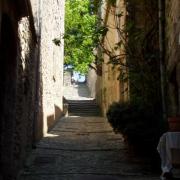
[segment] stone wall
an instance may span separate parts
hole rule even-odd
[[[169,96],[168,107],[168,113],[171,117],[172,116],[180,115],[180,53],[179,49],[180,45],[180,12],[180,1],[178,0],[172,0],[168,1],[168,0],[166,2],[166,10],[165,8],[166,16],[166,44],[166,59],[168,79],[168,92]]]
[[[40,56],[39,55],[40,61],[41,82],[40,86],[42,90],[42,94],[43,124],[43,134],[46,135],[47,131],[62,114],[62,106],[63,84],[63,41],[62,36],[64,32],[64,1],[56,0],[51,1],[45,0],[40,2],[38,7],[34,0],[32,3],[35,7],[32,6],[32,9],[38,8],[40,10],[39,19],[39,29],[37,28],[38,35],[40,36],[39,42]],[[55,46],[52,40],[57,37],[61,37],[61,44],[59,48],[59,46]],[[38,19],[36,16],[38,11],[34,11],[34,20]]]
[[[1,36],[0,40],[1,46],[0,50],[1,56],[1,77],[0,81],[1,85],[1,115],[0,144],[1,148],[0,155],[1,175],[1,179],[5,180],[8,179],[14,179],[22,165],[27,153],[31,150],[33,141],[33,129],[35,106],[35,69],[36,61],[35,54],[36,40],[34,35],[33,29],[31,29],[31,24],[30,20],[27,15],[26,7],[24,7],[25,10],[22,16],[19,5],[8,1],[1,1]]]
[[[4,0],[0,2],[0,56],[1,63],[0,70],[0,100],[1,98],[0,109],[1,116],[0,119],[0,164],[1,168],[0,175],[0,179],[5,180],[14,180],[19,171],[22,167],[25,159],[35,144],[42,136],[46,134],[48,130],[62,114],[63,68],[63,39],[60,47],[55,46],[52,41],[55,38],[60,36],[64,31],[64,1],[56,0],[50,2],[31,0],[22,1],[18,0],[15,2]]]
[[[15,162],[16,172],[20,169],[26,156],[31,150],[33,143],[34,139],[33,138],[34,134],[35,112],[36,106],[35,108],[36,82],[36,68],[35,70],[37,60],[36,55],[36,41],[32,35],[32,30],[30,27],[30,22],[28,17],[23,17],[18,23],[18,34],[19,38],[18,57],[17,75],[16,90],[16,115],[15,140],[16,144],[14,154],[17,158]]]
[[[118,79],[119,73],[120,75],[119,66],[114,67],[110,64],[108,64],[109,60],[109,56],[105,53],[104,54],[103,52],[102,57],[104,61],[102,64],[102,76],[98,76],[97,80],[96,87],[97,100],[101,107],[103,115],[106,115],[106,113],[110,105],[114,102],[122,101],[123,102],[127,100],[128,96],[129,95],[125,96],[124,89],[128,87],[123,83],[125,82],[120,82]],[[105,49],[109,50],[110,52],[114,48],[115,44],[119,42],[119,38],[117,30],[112,27],[116,27],[116,25],[114,19],[116,13],[122,13],[125,15],[120,18],[120,22],[119,23],[121,28],[122,28],[125,22],[126,12],[125,5],[123,0],[118,0],[116,3],[116,8],[111,6],[110,6],[104,2],[103,6],[101,9],[101,15],[105,26],[109,26],[110,27],[107,33],[106,37],[103,42]],[[123,49],[119,49],[119,50],[113,53],[118,54],[122,53]]]
[[[98,84],[101,86],[96,92],[101,95],[100,102],[103,113],[105,115],[109,105],[115,102],[125,102],[129,101],[144,104],[151,104],[153,110],[160,106],[160,88],[158,46],[158,6],[157,1],[139,0],[130,0],[126,1],[122,0],[117,0],[116,4],[112,5],[104,3],[104,5],[101,10],[101,17],[103,20],[104,25],[108,27],[108,31],[103,39],[103,52],[105,48],[107,51],[102,56],[103,61],[102,66],[102,76],[99,76],[99,80]]]

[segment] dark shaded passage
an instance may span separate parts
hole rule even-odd
[[[0,40],[0,64],[1,62],[0,69],[0,154],[0,162],[1,170],[2,172],[0,174],[4,174],[5,179],[6,178],[12,178],[8,175],[7,168],[9,172],[13,172],[14,171],[13,162],[14,164],[13,157],[13,153],[12,153],[14,146],[14,137],[15,127],[14,129],[15,123],[15,114],[16,82],[16,81],[17,59],[16,61],[17,53],[17,33],[10,18],[5,14],[2,15],[2,16]]]

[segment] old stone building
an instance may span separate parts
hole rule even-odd
[[[56,0],[50,1],[52,2],[46,1],[38,1],[32,0],[32,8],[34,19],[36,30],[36,34],[38,34],[39,42],[39,55],[40,63],[39,65],[40,69],[39,70],[41,74],[39,87],[42,91],[42,98],[43,120],[43,134],[45,134],[49,128],[53,125],[55,119],[61,116],[62,112],[62,99],[63,87],[62,89],[63,83],[63,57],[64,53],[62,36],[64,32],[64,1]],[[58,37],[61,41],[61,46],[56,46],[52,40]]]
[[[172,0],[170,1],[166,1],[165,12],[166,22],[165,26],[166,40],[166,67],[167,73],[168,91],[168,95],[169,97],[167,105],[168,107],[168,116],[179,116],[180,114],[180,53],[179,49],[180,45],[180,2],[177,0]]]
[[[101,25],[102,26],[108,27],[108,31],[102,41],[102,47],[96,51],[103,61],[100,67],[102,72],[100,74],[91,69],[88,76],[88,84],[90,88],[92,96],[95,97],[100,105],[104,116],[110,104],[115,101],[124,102],[134,99],[136,100],[141,99],[147,103],[151,101],[153,108],[161,110],[162,96],[165,96],[167,107],[167,116],[179,116],[180,110],[179,80],[180,78],[179,61],[180,53],[179,55],[180,36],[179,32],[180,26],[180,16],[179,18],[180,3],[178,0],[164,1],[160,1],[163,7],[159,7],[158,1],[151,1],[145,0],[141,1],[129,0],[128,1],[120,0],[113,1],[109,0],[104,0],[101,4],[101,8],[99,8],[98,13],[102,20]],[[162,45],[166,49],[162,52],[163,59],[165,56],[165,63],[162,59],[165,69],[164,74],[160,71],[161,67],[161,58],[160,41],[159,27],[160,23],[158,14],[162,10],[161,18],[165,20],[162,25],[162,37],[165,33],[165,40]],[[131,54],[127,53],[127,46],[124,50],[123,46],[117,48],[113,45],[119,44],[120,40],[117,28],[119,26],[120,29],[126,28],[127,31],[125,44],[130,48]],[[117,55],[123,54],[126,50],[124,57],[121,57],[128,68],[122,68],[122,66],[116,66],[113,69],[113,63],[109,63],[112,54]],[[127,74],[128,80],[126,83],[122,81],[121,74]],[[129,69],[129,65],[133,65],[137,67],[135,74],[133,70]],[[165,74],[168,83],[163,85],[162,78]],[[165,87],[165,94],[162,94],[162,89],[160,89]],[[110,56],[107,51],[111,52]],[[116,80],[118,76],[120,80]],[[97,4],[97,1],[93,1]],[[135,87],[140,87],[139,89]]]
[[[102,75],[99,80],[101,82],[101,86],[102,100],[101,104],[103,111],[104,116],[107,111],[110,104],[120,101],[123,102],[128,100],[128,88],[126,92],[125,93],[125,89],[129,86],[125,82],[121,81],[118,79],[120,72],[125,72],[127,68],[122,68],[122,66],[114,66],[113,64],[109,63],[110,61],[111,56],[107,53],[108,51],[112,53],[113,54],[112,56],[117,56],[121,54],[123,54],[123,47],[116,49],[115,50],[116,43],[117,45],[120,40],[119,33],[116,27],[121,28],[124,26],[125,22],[126,15],[126,11],[124,1],[121,1],[117,0],[115,6],[112,5],[112,4],[104,2],[103,6],[101,7],[102,17],[104,25],[105,26],[109,27],[106,36],[103,41],[103,48],[104,48],[106,52],[101,55],[103,56],[104,61],[102,65]],[[122,16],[117,18],[118,17],[115,15],[119,13],[123,14],[122,15]],[[126,60],[125,56],[122,56],[122,57],[124,64]],[[116,22],[119,21],[118,23]]]
[[[52,40],[57,37],[61,36],[64,31],[64,1],[50,1],[20,0],[14,1],[0,0],[0,58],[1,62],[0,69],[0,100],[0,109],[1,113],[0,124],[0,179],[5,180],[13,180],[17,176],[18,172],[22,166],[25,158],[37,141],[46,134],[48,130],[54,123],[56,119],[62,115],[62,103],[63,69],[63,39],[60,47],[55,46]]]
[[[127,69],[124,65],[124,69],[118,65],[119,66],[114,66],[113,63],[109,63],[111,58],[109,52],[111,52],[113,57],[117,56],[121,56],[122,62],[125,63],[126,59],[125,55],[122,55],[125,48],[121,47],[116,49],[115,45],[116,46],[120,40],[119,31],[117,30],[117,26],[120,30],[125,24],[126,14],[125,1],[118,0],[114,6],[108,1],[104,0],[98,5],[101,5],[97,12],[101,19],[100,26],[108,27],[108,30],[106,36],[102,38],[102,42],[101,46],[97,50],[97,55],[98,59],[104,59],[100,66],[98,64],[96,74],[93,69],[90,70],[88,76],[88,84],[92,97],[95,97],[102,110],[102,114],[105,116],[106,113],[110,104],[114,102],[119,102],[119,101],[123,102],[127,101],[129,97],[128,92],[128,82],[121,81],[117,78],[119,78],[120,72],[127,74]],[[117,17],[116,14],[121,14],[121,16]],[[116,17],[116,22],[115,20]]]
[[[145,0],[141,1],[127,0],[129,1],[121,0],[114,1],[108,0],[104,0],[98,13],[99,13],[100,19],[102,19],[101,26],[107,28],[107,31],[105,35],[102,39],[101,47],[97,51],[98,57],[104,60],[101,65],[102,73],[97,77],[90,72],[90,76],[96,77],[96,83],[93,87],[95,87],[97,100],[100,105],[104,115],[106,114],[107,110],[112,103],[115,102],[141,101],[142,104],[148,104],[150,99],[153,101],[151,107],[155,105],[159,106],[160,99],[156,98],[161,96],[160,93],[160,88],[158,48],[158,3],[154,1],[147,1]],[[90,81],[89,84],[93,85]]]

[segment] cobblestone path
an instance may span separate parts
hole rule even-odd
[[[153,175],[149,170],[149,161],[145,162],[130,155],[129,154],[120,134],[115,134],[105,118],[97,117],[67,117],[60,119],[52,131],[40,141],[36,148],[28,159],[24,170],[18,180],[157,180],[160,178],[156,175]]]
[[[120,134],[115,134],[105,118],[99,117],[77,117],[65,117],[59,120],[55,127],[50,131],[48,135],[41,140],[35,149],[27,160],[25,168],[18,179],[19,180],[158,180],[157,175],[153,175],[150,170],[150,165],[148,161],[145,162],[130,155],[126,147]],[[64,87],[64,95],[67,100],[92,100],[89,94],[88,87],[84,84],[77,85]]]

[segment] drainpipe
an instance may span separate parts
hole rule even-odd
[[[165,1],[163,0],[158,0],[159,13],[159,51],[160,67],[160,73],[161,89],[162,104],[163,120],[166,121],[167,121],[167,117],[166,104],[165,91],[166,83],[165,66],[165,41],[164,43],[165,37],[165,5]]]

